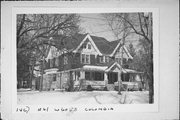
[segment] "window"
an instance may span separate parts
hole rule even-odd
[[[59,58],[57,56],[55,59],[55,66],[58,67],[59,65]]]
[[[53,68],[54,66],[54,60],[52,59],[50,59],[50,68]]]
[[[53,74],[53,81],[56,81],[56,74]]]
[[[86,44],[83,44],[83,48],[86,49]]]
[[[81,62],[86,64],[90,64],[90,55],[86,54],[81,54]]]
[[[104,63],[104,57],[102,56],[99,57],[100,63]]]
[[[88,63],[89,65],[90,61],[90,55],[86,55],[86,63]]]
[[[85,72],[85,79],[87,80],[91,80],[90,76],[90,72]]]
[[[109,57],[107,56],[105,56],[105,61],[106,63],[109,62]]]
[[[82,54],[81,57],[81,62],[84,63],[85,63],[85,54]]]
[[[65,65],[68,64],[68,60],[67,56],[64,56],[64,63]]]
[[[91,49],[91,45],[89,43],[88,45],[88,49]]]
[[[99,59],[100,63],[104,63],[107,62],[105,63],[109,62],[109,57],[107,56],[100,56]]]
[[[104,74],[101,72],[95,72],[94,75],[94,80],[97,81],[103,81],[104,79]]]

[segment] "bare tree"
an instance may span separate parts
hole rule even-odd
[[[118,13],[114,13],[116,14],[104,14],[103,16],[105,17],[108,24],[112,30],[116,37],[123,37],[123,33],[126,36],[133,34],[135,34],[139,36],[141,40],[138,42],[140,43],[142,47],[143,55],[146,56],[143,64],[141,64],[141,67],[143,67],[143,69],[148,79],[149,89],[149,103],[153,103],[154,101],[154,97],[153,72],[153,48],[152,29],[152,13],[126,13],[126,17],[125,18],[124,14]],[[124,28],[123,25],[124,21],[126,24],[126,26]],[[118,28],[120,29],[117,29]]]
[[[35,68],[34,66],[38,65],[40,64],[36,64],[36,63],[44,58],[48,51],[50,46],[55,46],[56,41],[55,41],[48,39],[52,36],[56,35],[56,34],[64,36],[70,36],[79,31],[79,22],[80,20],[78,15],[74,14],[18,14],[17,17],[17,62],[18,62],[17,66],[18,80],[21,79],[30,79],[29,82],[31,88],[31,82]]]

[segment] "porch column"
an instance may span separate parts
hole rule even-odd
[[[85,75],[85,71],[81,70],[80,72],[79,85],[79,90],[83,89],[84,85]]]
[[[108,82],[108,77],[107,72],[104,72],[104,78],[105,86],[107,86]]]
[[[118,94],[122,95],[121,94],[121,89],[122,83],[121,72],[122,71],[118,72]]]

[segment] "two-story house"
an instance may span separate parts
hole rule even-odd
[[[129,60],[133,59],[126,47],[121,45],[120,40],[116,40],[111,42],[107,41],[105,38],[89,35],[91,34],[78,34],[73,37],[64,39],[59,36],[54,37],[50,38],[58,43],[54,46],[51,46],[48,54],[46,58],[46,67],[44,71],[45,73],[43,76],[43,90],[52,89],[61,89],[68,86],[66,85],[72,83],[73,87],[77,87],[81,85],[83,79],[83,87],[87,88],[87,85],[91,85],[91,87],[96,88],[102,88],[107,87],[111,85],[117,85],[119,77],[118,73],[122,72],[121,77],[122,82],[131,80],[129,74],[133,73],[137,73],[137,71],[128,69],[127,65],[122,67],[121,62],[122,57],[124,65]]]

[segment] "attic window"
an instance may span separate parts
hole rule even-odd
[[[83,44],[82,47],[84,49],[86,49],[86,44]]]
[[[88,49],[91,49],[91,45],[89,43],[88,45]]]

